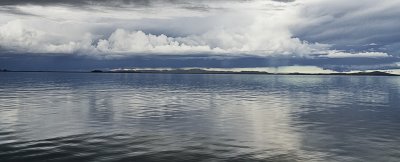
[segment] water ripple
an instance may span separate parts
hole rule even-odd
[[[400,117],[399,108],[400,78],[396,77],[338,76],[281,76],[259,75],[213,75],[105,74],[53,73],[0,73],[0,161],[400,161]]]

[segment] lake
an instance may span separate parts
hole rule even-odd
[[[349,161],[374,161],[396,162],[400,160],[400,77],[366,76],[300,76],[266,75],[143,74],[81,73],[42,73],[2,72],[0,76],[0,161],[166,161],[336,161],[340,162]]]

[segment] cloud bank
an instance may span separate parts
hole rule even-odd
[[[45,31],[42,26],[34,27],[31,22],[21,19],[9,21],[0,27],[0,44],[3,49],[16,52],[47,53],[71,53],[95,55],[113,55],[117,56],[126,55],[161,54],[182,55],[195,54],[226,55],[232,56],[249,55],[267,56],[276,55],[290,55],[303,56],[318,53],[322,50],[326,49],[328,45],[316,43],[309,43],[298,38],[293,38],[287,26],[292,22],[285,20],[294,16],[292,12],[246,11],[241,7],[233,5],[229,7],[228,13],[221,16],[215,15],[221,13],[220,10],[203,14],[190,10],[186,11],[203,18],[205,16],[208,18],[200,21],[207,23],[209,19],[225,19],[226,22],[215,23],[216,27],[211,27],[201,33],[187,34],[183,36],[172,37],[165,34],[156,34],[146,33],[141,30],[131,30],[124,28],[116,28],[108,37],[104,35],[97,35],[88,30],[79,34],[75,34],[82,31],[66,31],[62,33],[47,27]],[[62,28],[65,22],[38,20],[56,28]],[[249,18],[252,20],[239,24],[231,23],[237,18]],[[168,20],[174,23],[180,23],[181,17],[176,18],[176,15],[169,15]],[[133,18],[139,22],[149,18],[154,19],[154,15],[149,14],[139,18]],[[35,6],[30,9],[24,9],[24,13],[30,11],[32,15],[47,15],[35,12]],[[119,21],[111,15],[106,15],[114,21]],[[73,20],[82,23],[87,18],[80,18],[83,20]],[[93,24],[103,23],[103,19]],[[51,13],[51,9],[45,8],[46,11]],[[71,33],[76,35],[76,37],[70,37]],[[82,24],[90,27],[92,24]],[[185,27],[178,28],[191,28],[191,26]],[[255,5],[253,1],[250,5]],[[161,16],[159,19],[166,18]],[[277,2],[271,2],[272,5]],[[269,8],[277,8],[273,6]]]
[[[400,28],[399,12],[395,7],[400,7],[400,3],[387,0],[379,1],[368,0],[361,2],[334,1],[298,0],[277,0],[265,1],[253,0],[247,1],[243,0],[229,1],[224,0],[214,1],[203,0],[199,1],[182,1],[178,0],[162,1],[153,0],[95,1],[91,0],[75,1],[58,0],[54,1],[46,0],[42,1],[25,0],[21,1],[2,1],[0,12],[5,15],[0,18],[0,47],[1,53],[37,53],[82,55],[105,58],[150,55],[199,55],[239,57],[241,56],[321,58],[375,58],[398,57],[400,42],[400,32],[396,29]]]

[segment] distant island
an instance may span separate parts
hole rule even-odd
[[[199,69],[172,69],[170,70],[112,70],[110,71],[94,70],[90,72],[97,73],[102,73],[100,72],[107,73],[158,73],[177,74],[274,74],[272,73],[256,71],[242,71],[238,72],[232,71],[219,71]]]
[[[339,73],[341,72],[333,73],[272,73],[260,71],[217,71],[213,70],[195,69],[183,69],[157,70],[151,69],[153,70],[138,69],[120,70],[116,69],[118,70],[111,70],[107,71],[99,70],[94,70],[90,72],[95,73],[149,73],[170,74],[254,74],[275,75],[339,75],[370,76],[400,76],[398,75],[380,71],[367,72],[345,73]]]
[[[145,73],[168,74],[248,74],[271,75],[336,75],[359,76],[400,76],[400,75],[390,73],[381,71],[361,72],[348,72],[322,73],[302,73],[298,72],[290,73],[273,73],[262,71],[229,71],[198,69],[160,69],[162,70],[154,69],[123,69],[105,70],[101,70],[95,69],[97,70],[88,71],[91,73]],[[89,72],[87,71],[55,71],[28,71],[30,70],[24,71],[16,71],[5,69],[0,69],[0,72],[48,72],[71,73],[87,73]]]

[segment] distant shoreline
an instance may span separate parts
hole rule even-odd
[[[346,73],[274,73],[255,71],[242,71],[238,72],[228,71],[213,71],[199,70],[195,69],[194,71],[192,70],[145,70],[125,71],[101,71],[93,70],[92,73],[134,73],[155,74],[242,74],[263,75],[334,75],[339,76],[337,75],[344,76],[400,76],[400,75],[392,74],[384,72],[377,71],[371,72]]]
[[[393,74],[385,72],[377,71],[369,72],[347,73],[273,73],[258,71],[236,71],[238,72],[232,71],[210,71],[199,69],[190,69],[188,70],[177,69],[173,70],[129,70],[104,71],[100,70],[86,71],[29,71],[25,70],[19,71],[4,70],[0,70],[0,72],[6,73],[13,72],[24,72],[31,73],[29,72],[46,73],[101,73],[105,74],[114,73],[126,73],[147,74],[241,74],[264,75],[307,75],[340,76],[400,76],[400,75]]]

